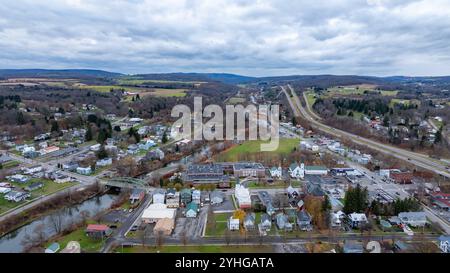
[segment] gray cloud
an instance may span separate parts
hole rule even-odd
[[[450,75],[450,2],[445,0],[408,1],[391,0],[279,1],[262,0],[258,1],[145,0],[122,1],[92,0],[19,0],[2,3],[0,9],[0,68],[95,68],[128,73],[192,71],[201,72],[229,72],[250,75],[322,74],[407,75]]]

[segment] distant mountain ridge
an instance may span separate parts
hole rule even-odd
[[[287,82],[296,81],[312,85],[321,81],[327,81],[344,85],[350,83],[371,83],[375,84],[390,83],[396,83],[401,84],[415,82],[432,82],[441,83],[443,82],[450,83],[450,76],[425,77],[392,76],[384,77],[349,75],[332,75],[328,74],[318,75],[297,75],[257,77],[246,76],[228,73],[185,73],[181,72],[173,73],[156,73],[127,75],[127,74],[91,69],[0,69],[0,78],[24,77],[49,78],[107,78],[136,77],[140,79],[178,81],[216,81],[228,84],[245,84],[263,82]]]
[[[7,78],[16,77],[21,78],[25,77],[36,78],[46,78],[44,77],[53,78],[113,78],[118,77],[124,74],[118,73],[105,71],[101,70],[85,69],[0,69],[0,77]]]

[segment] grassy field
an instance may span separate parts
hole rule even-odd
[[[163,97],[182,97],[186,96],[186,93],[187,89],[167,89],[159,88],[150,89],[153,90],[147,94],[149,94],[154,96]]]
[[[327,89],[326,94],[327,97],[335,95],[363,95],[365,91],[374,92],[379,92],[383,96],[396,96],[398,93],[398,91],[382,90],[377,90],[375,85],[364,84],[362,85],[347,86],[337,87],[332,87]]]
[[[238,161],[238,156],[242,154],[254,154],[260,152],[260,144],[265,142],[258,140],[250,140],[252,141],[247,141],[239,145],[235,146],[221,154],[217,158],[222,161]],[[292,152],[294,148],[298,146],[300,139],[280,139],[279,147],[276,151],[270,152],[265,152],[263,153],[278,154],[288,154]]]
[[[12,168],[17,166],[21,163],[20,162],[12,160],[2,164],[2,168],[5,169]]]
[[[315,103],[316,100],[315,95],[314,93],[310,92],[306,92],[306,96],[308,104],[311,106]]]
[[[199,245],[191,246],[189,245],[185,246],[179,245],[181,246],[163,246],[159,248],[155,247],[144,247],[140,246],[128,247],[123,248],[119,247],[114,251],[121,253],[261,253],[274,252],[273,246],[269,245],[243,245],[239,246],[231,245],[228,246],[224,245]]]
[[[86,237],[85,231],[85,227],[82,227],[56,240],[57,244],[58,242],[61,250],[65,248],[69,241],[75,241],[79,242],[81,247],[82,251],[87,252],[97,252],[101,249],[103,245],[103,241],[101,240],[94,240],[87,236]]]
[[[78,87],[82,89],[86,89],[93,90],[99,92],[110,92],[111,89],[118,90],[124,89],[127,92],[138,92],[144,90],[138,88],[128,87],[116,85],[82,85]],[[149,89],[144,89],[147,90]]]
[[[284,188],[288,186],[290,184],[286,184],[286,182],[282,181],[277,181],[272,183],[262,184],[259,183],[255,181],[253,181],[245,184],[249,188],[255,188],[253,189],[262,188]],[[293,187],[297,187],[300,186],[301,182],[299,181],[292,181],[291,183]]]
[[[416,100],[412,100],[396,99],[391,99],[390,103],[389,104],[390,107],[392,107],[396,104],[405,104],[403,105],[408,106],[412,103],[419,105],[420,105],[420,101]]]

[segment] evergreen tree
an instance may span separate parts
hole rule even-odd
[[[166,142],[167,144],[168,139],[167,135],[167,131],[164,131],[161,142],[165,144]]]
[[[22,112],[18,112],[17,117],[17,124],[20,125],[24,125],[26,122],[24,116]]]
[[[97,138],[97,142],[103,144],[106,140],[108,136],[107,137],[107,132],[103,129],[101,129],[98,134]]]
[[[331,210],[332,208],[331,202],[330,201],[328,195],[325,195],[325,198],[322,204],[322,211],[327,212]]]
[[[88,126],[86,131],[85,138],[86,141],[91,141],[93,139],[93,135],[91,126]]]
[[[59,130],[59,126],[57,121],[53,120],[51,124],[51,132],[58,132]]]
[[[105,149],[104,145],[102,145],[96,155],[98,159],[103,159],[108,157],[108,154],[106,150]]]

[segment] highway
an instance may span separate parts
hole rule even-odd
[[[412,152],[385,144],[381,143],[350,133],[331,127],[320,122],[321,118],[316,115],[310,108],[308,104],[306,110],[302,105],[299,98],[290,85],[288,85],[292,94],[291,98],[284,86],[281,87],[286,96],[295,116],[299,117],[303,116],[306,120],[310,122],[312,127],[316,129],[339,138],[345,137],[349,139],[353,142],[360,145],[367,146],[372,149],[408,162],[446,177],[450,179],[450,173],[443,164],[441,164],[431,159],[424,155]]]

